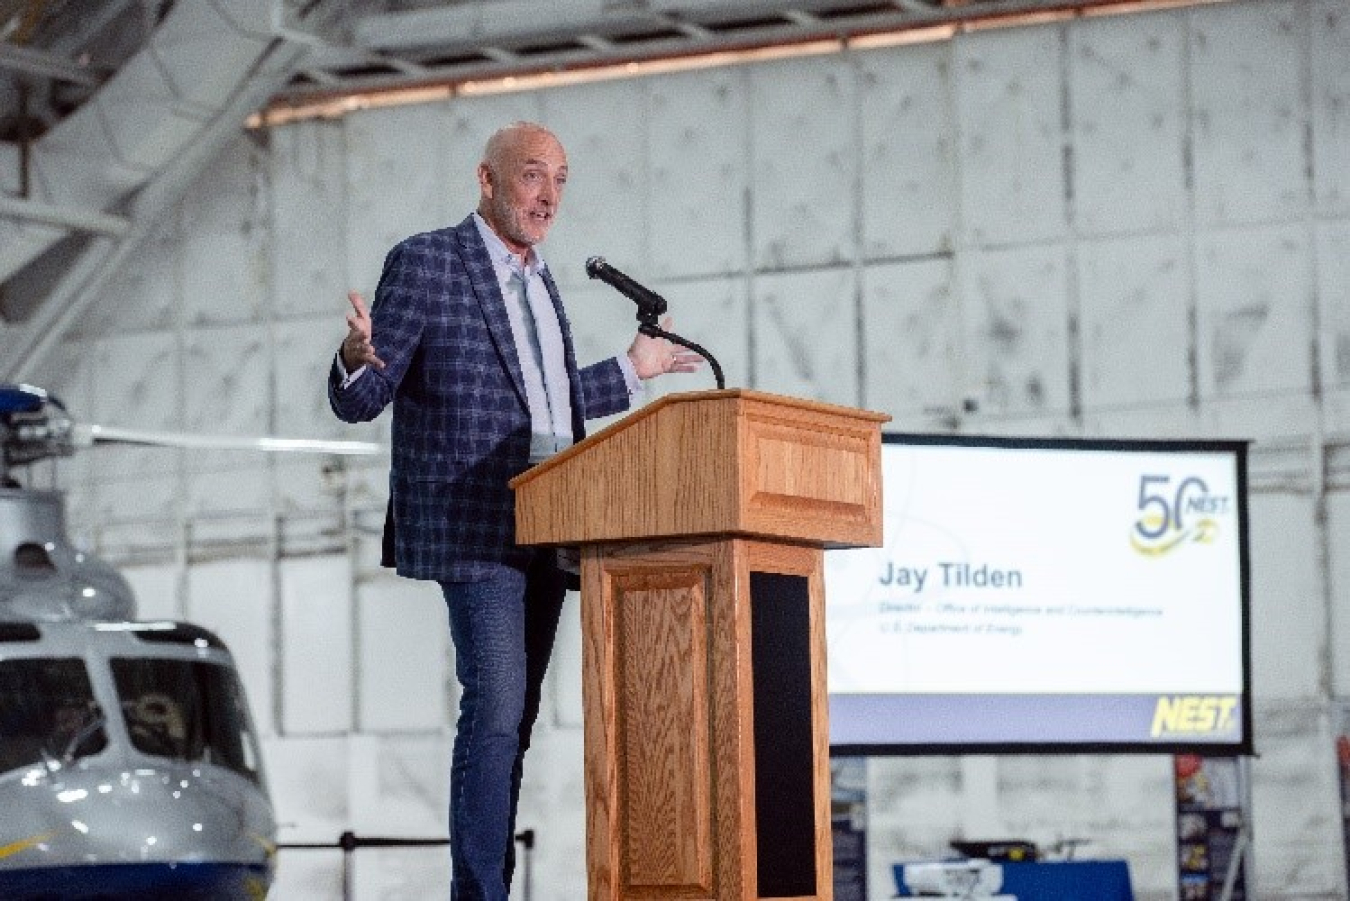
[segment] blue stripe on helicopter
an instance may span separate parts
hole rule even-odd
[[[136,864],[81,865],[29,868],[21,870],[0,870],[0,897],[8,901],[174,901],[245,901],[264,898],[272,876],[269,866],[261,864],[190,863],[146,863]]]

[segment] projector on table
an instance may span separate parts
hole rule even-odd
[[[905,864],[903,868],[903,877],[906,889],[914,896],[966,899],[999,899],[1003,901],[1017,901],[1014,896],[996,894],[1002,888],[1002,869],[1000,865],[981,859],[964,859],[959,860]]]

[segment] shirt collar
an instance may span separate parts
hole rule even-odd
[[[505,267],[512,271],[520,271],[520,257],[511,251],[476,210],[472,215],[490,257],[496,266]],[[547,265],[540,254],[537,247],[530,247],[525,256],[524,275],[531,277],[542,273],[547,269]]]

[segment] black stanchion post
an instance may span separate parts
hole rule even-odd
[[[339,846],[343,852],[342,889],[344,901],[352,901],[352,884],[354,860],[353,855],[358,843],[355,834],[351,831],[344,831],[339,838]]]
[[[532,852],[535,842],[535,830],[527,829],[516,834],[515,841],[521,845],[523,850],[523,877],[524,893],[521,901],[532,901]]]

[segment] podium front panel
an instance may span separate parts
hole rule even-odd
[[[822,552],[817,548],[737,539],[687,540],[590,546],[583,550],[583,687],[585,692],[588,865],[590,901],[762,901],[829,901],[832,895],[829,817],[828,732],[825,686]]]
[[[628,896],[661,890],[707,898],[712,892],[712,855],[708,697],[708,658],[706,646],[707,567],[692,567],[662,572],[618,574],[612,580],[616,668],[619,808],[623,826],[618,837],[621,878]]]

